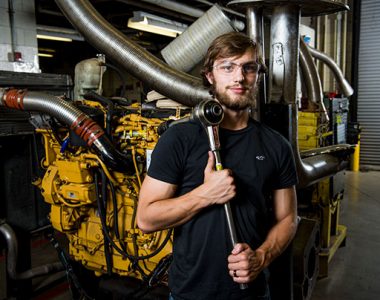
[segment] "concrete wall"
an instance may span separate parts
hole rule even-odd
[[[34,1],[28,0],[12,0],[13,6],[13,17],[14,21],[13,40],[14,47],[13,51],[21,53],[21,60],[15,61],[14,57],[12,54],[12,34],[8,1],[2,0],[0,3],[0,70],[16,71],[21,72],[32,72],[36,73],[40,72],[38,60],[38,49],[36,35],[37,32],[36,27],[35,12]]]

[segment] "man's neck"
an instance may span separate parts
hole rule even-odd
[[[248,110],[237,111],[231,110],[227,108],[224,107],[224,116],[223,120],[220,125],[223,128],[231,130],[238,130],[243,129],[247,127],[249,118],[249,114]]]

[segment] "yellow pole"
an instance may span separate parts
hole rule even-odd
[[[358,135],[358,141],[355,147],[355,150],[353,154],[352,153],[351,162],[351,170],[357,172],[359,171],[360,153],[360,135]]]

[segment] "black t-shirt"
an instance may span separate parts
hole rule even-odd
[[[220,128],[221,155],[223,167],[232,170],[237,190],[237,196],[230,201],[238,236],[238,240],[249,244],[253,250],[262,244],[272,224],[272,204],[270,195],[273,190],[289,187],[297,183],[297,177],[291,147],[287,141],[278,133],[266,126],[252,120],[245,129],[233,131]],[[169,283],[174,299],[179,300],[208,299],[247,299],[263,293],[266,287],[266,279],[263,272],[246,290],[240,290],[238,284],[234,283],[228,272],[227,259],[232,249],[223,205],[215,205],[204,209],[189,221],[174,229],[173,261],[169,273]],[[204,128],[196,121],[173,126],[166,131],[159,140],[153,152],[148,175],[158,180],[177,185],[177,196],[185,194],[204,182],[204,169],[207,163],[209,147],[208,139]]]

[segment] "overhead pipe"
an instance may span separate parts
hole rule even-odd
[[[35,111],[45,113],[56,118],[69,127],[76,134],[90,147],[91,147],[106,165],[115,170],[126,173],[130,166],[130,159],[116,150],[105,134],[102,128],[88,116],[71,103],[58,97],[43,93],[24,90],[8,89],[0,88],[0,106],[3,106],[14,109],[30,111]]]
[[[197,18],[201,17],[203,15],[204,11],[200,9],[194,8],[184,4],[176,2],[177,1],[163,0],[141,0],[141,1],[156,5],[165,8],[169,10],[175,11],[179,13],[191,16]]]
[[[67,18],[77,29],[91,45],[95,47],[106,55],[113,61],[121,65],[137,78],[150,84],[151,88],[162,94],[187,106],[195,106],[198,102],[211,97],[208,90],[202,86],[202,81],[198,78],[174,69],[135,43],[130,40],[122,33],[116,29],[101,16],[87,0],[56,0],[56,3]]]
[[[141,1],[156,5],[182,14],[183,14],[197,18],[199,18],[206,12],[200,9],[194,8],[185,4],[179,3],[175,1],[167,0],[143,0]],[[245,26],[244,22],[235,19],[230,21],[232,22],[234,27],[241,31],[245,28]],[[221,7],[222,10],[225,10],[231,12],[231,10],[227,9]],[[215,4],[213,3],[212,7]]]
[[[336,62],[330,57],[326,54],[310,46],[308,46],[308,48],[312,56],[326,64],[333,73],[336,80],[341,89],[341,90],[346,97],[347,97],[351,96],[354,92],[353,88],[351,86],[346,79],[345,79],[343,74]]]
[[[166,46],[161,52],[164,59],[170,66],[174,67],[178,70],[185,71],[189,71],[198,63],[203,59],[211,42],[216,38],[221,35],[235,30],[227,16],[223,12],[218,5],[215,5],[188,27],[188,29]]]
[[[235,10],[224,7],[222,7],[222,10],[235,15],[243,18],[245,17],[245,15],[236,11]],[[209,1],[203,0],[194,0],[197,2],[211,6],[215,5],[215,3]]]
[[[22,272],[17,271],[18,245],[17,239],[16,235],[11,226],[7,224],[4,220],[0,220],[0,232],[4,237],[7,247],[7,254],[6,258],[7,268],[7,272],[10,278],[14,280],[24,280],[31,279],[36,277],[58,272],[64,270],[64,267],[61,262],[55,262],[36,267]]]

